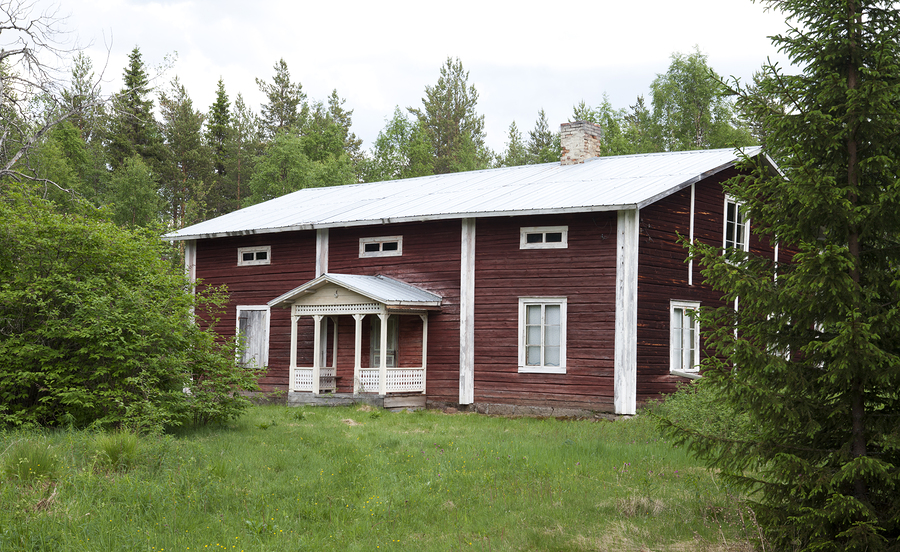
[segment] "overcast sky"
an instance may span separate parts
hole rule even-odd
[[[615,108],[629,107],[641,93],[646,96],[654,76],[667,70],[672,52],[690,53],[696,46],[708,56],[710,65],[719,73],[748,79],[768,57],[784,62],[767,37],[785,30],[784,17],[748,0],[591,0],[531,1],[459,0],[439,3],[399,0],[347,0],[343,2],[268,0],[143,1],[139,0],[60,0],[60,12],[69,15],[66,25],[86,48],[98,72],[105,66],[105,92],[118,91],[129,52],[138,45],[148,69],[161,64],[168,53],[178,59],[158,84],[165,86],[177,74],[198,109],[205,113],[214,100],[217,80],[222,77],[231,101],[239,92],[256,112],[264,99],[253,79],[272,80],[274,63],[284,57],[294,81],[299,81],[311,99],[325,100],[333,88],[346,100],[345,107],[353,110],[353,130],[369,148],[395,107],[420,107],[425,85],[436,84],[440,68],[448,57],[460,58],[479,94],[478,111],[485,116],[488,145],[498,151],[505,149],[508,125],[515,120],[523,134],[534,127],[539,109],[544,108],[553,129],[570,117],[573,105],[582,100],[595,107],[606,92]]]

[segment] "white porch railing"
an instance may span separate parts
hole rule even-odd
[[[313,388],[313,367],[298,367],[291,370],[291,378],[292,386],[291,391],[300,392],[312,392]],[[330,367],[326,368],[324,367],[320,369],[320,392],[334,392],[336,388],[335,369]]]
[[[386,392],[390,393],[405,392],[425,392],[425,369],[420,367],[414,368],[400,368],[388,367],[386,377]],[[360,368],[359,373],[359,380],[354,389],[358,392],[379,392],[380,369],[376,368]]]

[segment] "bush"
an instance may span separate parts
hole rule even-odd
[[[94,217],[57,213],[52,206],[26,193],[9,191],[0,198],[0,311],[0,425],[128,427],[148,432],[193,422],[208,423],[234,418],[250,403],[238,393],[243,389],[255,389],[256,373],[236,363],[234,341],[220,342],[212,331],[216,320],[206,320],[202,326],[195,323],[193,311],[214,312],[226,299],[221,290],[193,291],[180,268],[172,268],[173,249],[148,230],[122,228]]]

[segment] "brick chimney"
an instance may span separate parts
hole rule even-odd
[[[563,123],[560,127],[561,151],[561,165],[568,165],[579,164],[590,158],[599,156],[603,131],[601,126],[593,123],[582,121]]]

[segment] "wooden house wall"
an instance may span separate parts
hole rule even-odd
[[[616,212],[602,212],[589,214],[479,219],[476,226],[475,267],[475,402],[554,406],[573,406],[608,410],[612,407],[615,310]],[[567,370],[565,374],[518,374],[518,303],[519,297],[567,297]],[[564,249],[520,249],[520,228],[524,227],[568,225],[568,247]]]
[[[671,374],[669,369],[670,339],[670,300],[700,301],[701,306],[721,306],[720,294],[704,284],[699,264],[695,262],[691,268],[686,262],[688,252],[678,241],[679,236],[686,238],[690,235],[690,205],[691,191],[689,187],[641,210],[640,216],[639,266],[638,289],[637,400],[639,405],[645,401],[659,398],[660,394],[673,392],[679,384],[689,380]],[[721,247],[723,242],[725,196],[722,184],[738,173],[732,168],[695,184],[694,239]],[[772,255],[773,249],[754,235],[751,221],[750,247],[755,252]],[[693,285],[688,284],[688,269],[693,269]],[[706,355],[701,339],[701,359]]]
[[[316,232],[312,231],[302,231],[197,240],[197,278],[202,281],[202,285],[227,285],[230,300],[217,325],[218,333],[226,337],[234,337],[236,324],[236,306],[241,305],[261,305],[315,277]],[[259,383],[263,390],[286,387],[288,379],[290,337],[290,311],[285,308],[273,308],[270,313],[269,358],[269,370]],[[271,246],[271,261],[269,265],[237,266],[237,253],[238,247]],[[312,363],[312,323],[309,318],[300,322],[301,332],[299,363]]]
[[[428,336],[427,387],[429,399],[444,402],[457,402],[459,397],[459,318],[461,239],[461,221],[455,220],[330,229],[329,234],[329,272],[368,275],[383,274],[442,296],[442,310],[430,314]],[[411,366],[421,362],[421,321],[418,316],[401,315],[400,320],[400,332],[401,366]],[[402,235],[402,256],[359,258],[359,239],[364,238]],[[369,328],[367,319],[364,323],[363,363],[367,363],[369,352],[368,336]],[[340,339],[342,343],[347,343],[342,332]],[[353,340],[350,332],[348,339]]]

